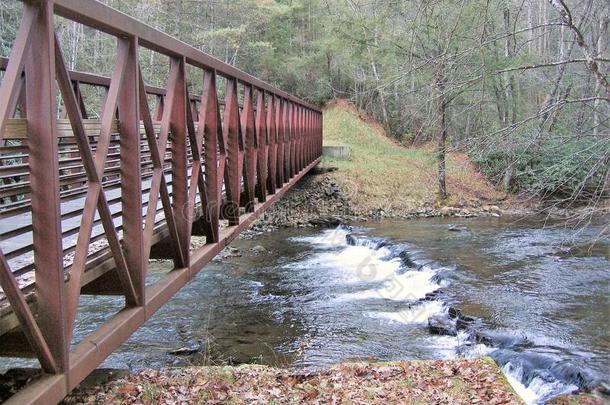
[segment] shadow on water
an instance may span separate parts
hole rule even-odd
[[[593,246],[585,244],[599,234],[601,226],[589,225],[576,238],[560,224],[544,224],[531,220],[514,221],[510,218],[456,218],[384,222],[327,230],[289,229],[233,243],[239,252],[211,263],[108,359],[102,367],[137,369],[203,364],[252,362],[303,369],[317,369],[342,361],[362,359],[386,360],[448,358],[460,356],[492,355],[525,400],[540,403],[560,393],[593,387],[610,373],[608,332],[610,279],[609,236],[599,237]],[[102,323],[101,310],[121,303],[113,297],[82,298],[76,340],[83,338],[94,323]],[[167,263],[153,263],[149,282],[159,276]],[[441,334],[431,334],[427,323],[431,317],[441,323]],[[7,361],[3,368],[24,365],[18,361]]]

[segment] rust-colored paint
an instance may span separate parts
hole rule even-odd
[[[0,195],[4,201],[0,207],[0,220],[10,225],[21,214],[31,212],[31,223],[19,223],[0,236],[0,241],[32,232],[34,241],[0,252],[0,284],[7,298],[0,302],[0,319],[14,318],[19,327],[3,330],[0,321],[0,355],[16,354],[37,357],[47,375],[18,393],[7,403],[57,403],[211,260],[304,175],[320,161],[322,137],[321,110],[252,76],[94,0],[24,1],[24,14],[10,57],[0,59],[0,69],[6,72],[0,84],[0,141],[8,127],[17,143],[2,145],[0,174],[18,179],[16,184],[0,182]],[[54,30],[55,14],[118,37],[116,64],[111,78],[67,70]],[[80,295],[86,293],[124,295],[127,304],[71,351],[70,346]],[[142,46],[170,57],[171,64],[166,89],[144,85],[137,55]],[[166,243],[175,266],[161,281],[147,287],[145,283],[151,248],[158,243]],[[106,93],[100,120],[89,120],[80,84],[101,87]],[[189,95],[186,83],[186,67],[200,70],[204,84],[202,94]],[[207,240],[203,248],[189,250],[194,221]],[[34,272],[37,284],[20,286],[17,277]],[[226,82],[225,100],[218,101],[219,76]],[[54,88],[59,88],[64,103],[58,115]],[[219,218],[228,218],[230,227],[220,230]],[[92,242],[105,242],[107,247],[91,250]],[[63,205],[78,199],[80,206],[63,209]],[[34,256],[32,262],[12,262],[28,255]],[[31,288],[35,291],[37,313],[33,310]],[[147,96],[156,98],[153,112]],[[65,222],[77,218],[79,227]],[[243,105],[239,105],[238,94],[243,94]],[[5,155],[17,161],[8,164]]]

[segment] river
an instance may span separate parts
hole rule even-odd
[[[333,229],[287,229],[232,244],[244,255],[214,261],[104,362],[104,367],[136,369],[203,364],[250,362],[313,370],[343,361],[419,359],[490,356],[499,364],[516,390],[529,403],[542,403],[557,395],[597,385],[610,375],[610,344],[607,325],[610,313],[610,237],[600,234],[604,224],[590,224],[576,233],[558,223],[504,218],[430,219],[368,223]],[[104,319],[104,309],[121,304],[115,297],[82,298],[76,341]],[[455,324],[455,308],[461,312],[461,327],[456,328],[456,336],[430,334],[427,318],[439,317]],[[166,263],[153,263],[149,283],[159,277]],[[8,360],[0,363],[4,369],[24,364]]]

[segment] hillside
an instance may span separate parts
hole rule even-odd
[[[286,227],[320,225],[333,226],[345,219],[362,219],[388,217],[403,217],[451,215],[467,216],[484,215],[499,215],[500,209],[495,205],[507,196],[503,193],[497,192],[464,154],[453,152],[448,153],[447,170],[447,182],[449,197],[441,203],[436,198],[437,188],[436,175],[437,165],[434,149],[430,147],[409,148],[402,146],[387,136],[379,123],[360,112],[349,101],[339,100],[328,105],[324,110],[324,145],[349,145],[352,150],[349,159],[334,159],[324,156],[320,164],[292,188],[253,225],[253,231],[268,231],[278,227]]]
[[[324,112],[324,145],[348,145],[353,149],[350,158],[346,161],[324,157],[322,165],[326,167],[333,166],[339,169],[331,175],[348,195],[354,211],[362,216],[380,208],[390,214],[404,214],[427,208],[439,208],[439,203],[436,199],[437,185],[437,162],[433,147],[403,147],[386,135],[381,125],[357,110],[352,104],[344,100],[338,100],[328,105]],[[478,210],[481,206],[494,204],[505,196],[496,191],[463,153],[449,152],[447,164],[447,183],[449,198],[442,205]]]

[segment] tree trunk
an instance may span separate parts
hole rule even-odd
[[[549,0],[548,1],[560,15],[563,22],[572,31],[575,42],[580,48],[586,60],[586,66],[598,82],[600,86],[604,91],[607,98],[610,98],[610,83],[606,77],[606,73],[601,71],[600,65],[596,59],[596,49],[592,50],[590,45],[586,42],[580,27],[576,26],[572,18],[572,13],[562,0]]]
[[[438,137],[437,151],[438,169],[438,191],[439,197],[442,201],[447,197],[446,180],[446,140],[447,136],[446,113],[446,98],[444,93],[445,89],[445,78],[441,66],[437,79],[437,87],[439,92],[438,105],[438,112],[440,119],[440,129]]]
[[[506,72],[506,83],[504,99],[506,103],[505,110],[505,120],[504,124],[508,125],[510,115],[510,124],[513,125],[517,122],[517,99],[515,78],[513,72]],[[514,33],[510,36],[511,27],[510,10],[507,5],[503,11],[504,23],[504,27],[506,32],[505,49],[505,57],[510,58],[514,57],[515,51],[515,40]],[[505,192],[509,192],[515,171],[516,162],[512,159],[508,167],[505,169],[502,181],[502,187]],[[509,147],[508,153],[512,152]]]
[[[444,200],[447,196],[446,183],[446,107],[444,97],[441,97],[439,104],[439,113],[441,120],[441,127],[438,140],[437,154],[438,164],[438,177],[439,197]]]
[[[506,122],[508,122],[510,114],[510,123],[514,125],[517,120],[517,104],[516,85],[514,75],[512,72],[507,72],[507,76],[506,80],[507,84],[505,89],[507,105],[506,108]],[[507,6],[504,10],[504,23],[506,32],[505,51],[505,57],[510,59],[510,58],[514,57],[515,51],[515,40],[514,33],[510,36],[511,26],[510,11]]]
[[[604,54],[607,47],[608,30],[609,20],[608,16],[603,16],[600,20],[599,25],[599,29],[596,47],[596,56],[601,58]],[[594,136],[598,136],[599,132],[599,127],[601,122],[600,117],[603,113],[601,111],[604,107],[599,99],[596,99],[594,103],[593,116],[593,132]],[[601,96],[601,85],[599,81],[595,82],[594,96],[599,97]]]

